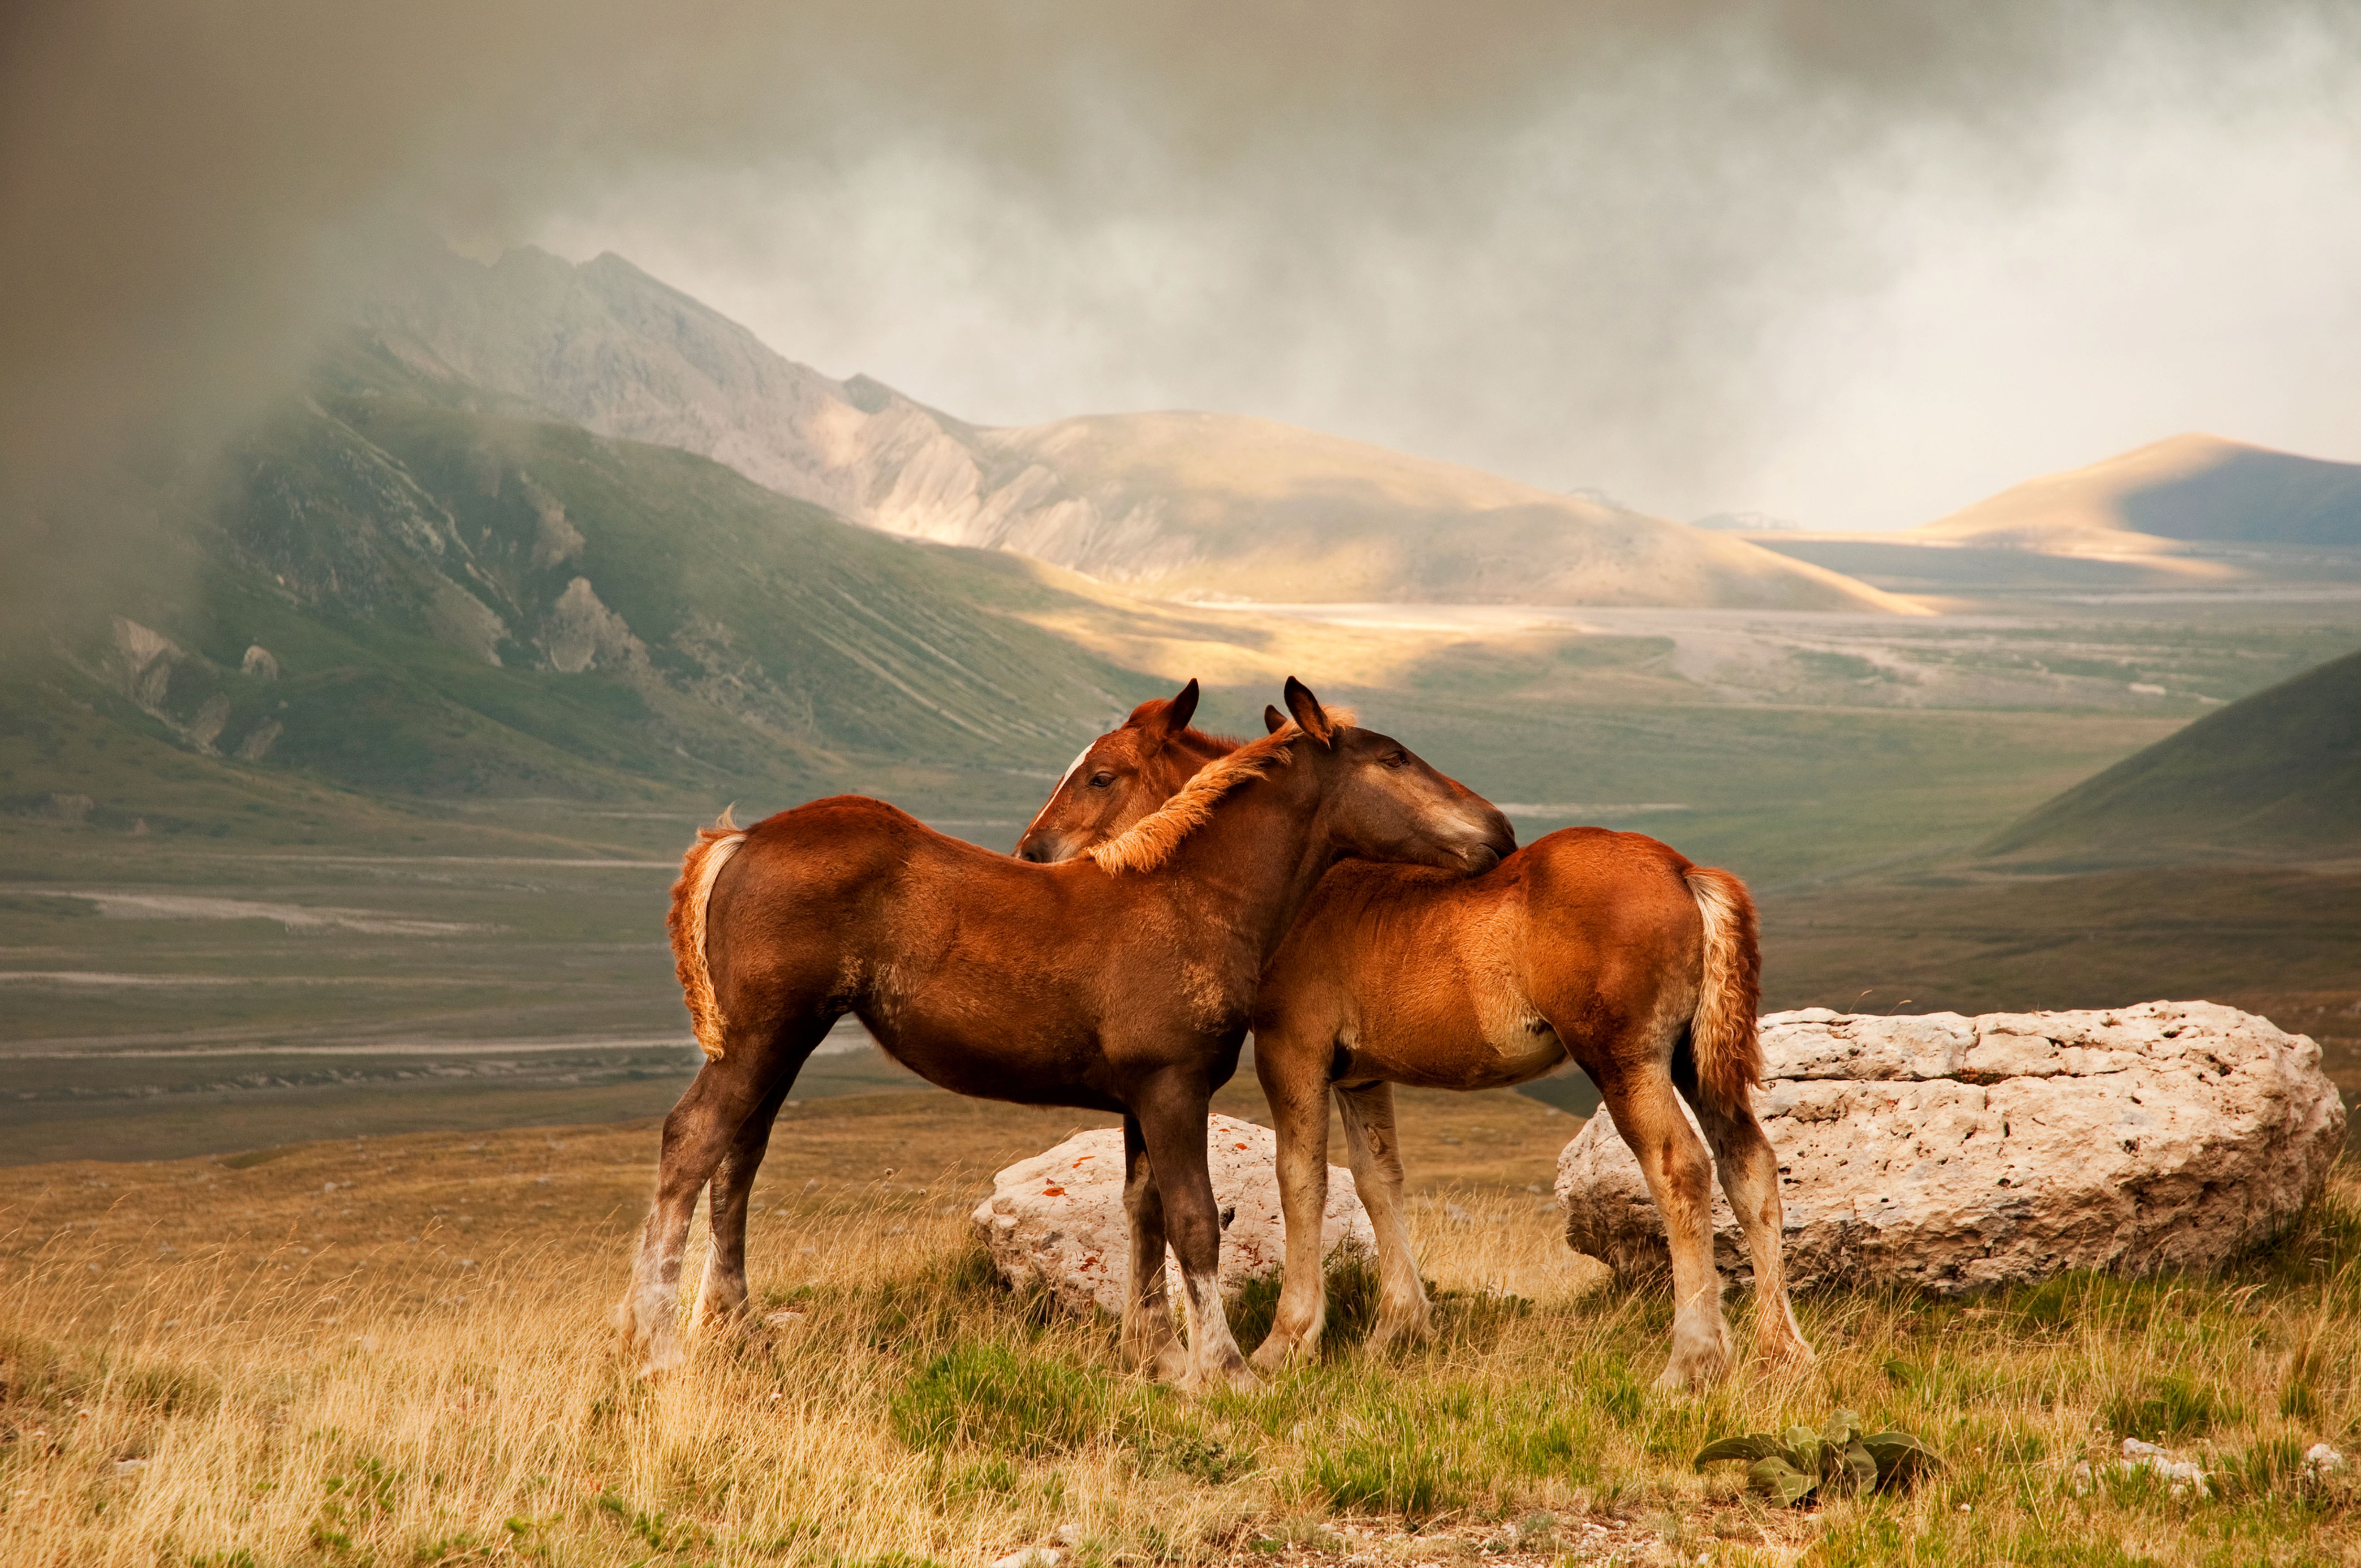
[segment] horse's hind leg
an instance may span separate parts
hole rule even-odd
[[[712,1244],[692,1318],[693,1332],[701,1333],[743,1315],[749,1293],[745,1265],[745,1244],[748,1206],[758,1169],[766,1153],[773,1126],[794,1081],[796,1065],[780,1075],[753,1111],[743,1120],[708,1185],[708,1207]]]
[[[1708,1384],[1725,1372],[1730,1357],[1730,1332],[1720,1306],[1720,1282],[1712,1253],[1712,1168],[1706,1151],[1681,1110],[1668,1074],[1653,1061],[1593,1072],[1614,1124],[1637,1160],[1665,1227],[1671,1257],[1675,1308],[1671,1357],[1656,1386],[1661,1391],[1675,1392]]]
[[[1221,1219],[1211,1184],[1207,1151],[1209,1090],[1201,1077],[1190,1081],[1176,1077],[1148,1085],[1136,1108],[1172,1246],[1180,1263],[1189,1318],[1189,1343],[1181,1388],[1193,1394],[1224,1384],[1243,1389],[1256,1382],[1229,1330],[1219,1283]]]
[[[1316,1353],[1324,1324],[1323,1223],[1327,1201],[1329,1089],[1326,1055],[1290,1049],[1273,1030],[1257,1035],[1255,1063],[1272,1115],[1277,1137],[1277,1185],[1284,1222],[1285,1256],[1281,1293],[1270,1331],[1253,1356],[1253,1365],[1266,1373],[1277,1371],[1297,1355]]]
[[[676,1325],[679,1277],[688,1231],[699,1192],[708,1185],[748,1120],[782,1076],[791,1081],[794,1070],[832,1021],[825,1018],[763,1029],[732,1027],[720,1058],[708,1061],[664,1121],[656,1195],[640,1239],[630,1282],[617,1312],[618,1325],[649,1373],[676,1365],[681,1359]]]
[[[1421,1342],[1432,1336],[1431,1310],[1403,1218],[1403,1172],[1390,1083],[1381,1082],[1335,1090],[1335,1096],[1347,1137],[1348,1154],[1357,1190],[1370,1219],[1378,1249],[1380,1297],[1378,1319],[1369,1343],[1378,1348],[1397,1340]]]
[[[1784,1273],[1783,1240],[1784,1217],[1776,1154],[1749,1105],[1742,1103],[1728,1111],[1714,1106],[1698,1090],[1692,1060],[1685,1048],[1675,1056],[1673,1080],[1695,1111],[1713,1151],[1725,1192],[1741,1226],[1753,1265],[1755,1306],[1754,1342],[1756,1354],[1772,1365],[1809,1365],[1815,1358],[1793,1315]]]
[[[1120,1342],[1126,1362],[1158,1381],[1178,1381],[1186,1372],[1184,1354],[1173,1324],[1166,1280],[1167,1235],[1161,1199],[1155,1181],[1143,1131],[1137,1118],[1126,1114],[1124,1123],[1126,1166],[1124,1198],[1130,1244],[1128,1282]]]

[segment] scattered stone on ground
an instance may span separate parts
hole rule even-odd
[[[1058,1568],[1066,1555],[1060,1548],[1034,1546],[1021,1549],[994,1560],[991,1568]]]
[[[2113,1010],[1993,1014],[1842,1015],[1819,1008],[1765,1016],[1762,1028],[1767,1083],[1755,1107],[1781,1160],[1786,1264],[1794,1285],[1896,1283],[1950,1294],[2091,1268],[2137,1276],[2165,1269],[2211,1269],[2284,1227],[2319,1190],[2345,1138],[2345,1113],[2312,1040],[2224,1004],[2159,1002]],[[1663,1227],[1636,1163],[1604,1109],[1563,1150],[1556,1187],[1571,1246],[1601,1258],[1626,1280],[1656,1275],[1667,1266]],[[1749,1280],[1752,1272],[1725,1195],[1715,1192],[1717,1260],[1727,1277]]]
[[[1065,1305],[1082,1311],[1093,1307],[1121,1315],[1129,1268],[1128,1229],[1123,1205],[1125,1155],[1120,1128],[1079,1133],[1044,1153],[1005,1168],[995,1177],[994,1193],[973,1211],[971,1223],[1005,1277],[1020,1288],[1043,1284]],[[1217,1113],[1209,1120],[1208,1148],[1213,1188],[1224,1218],[1220,1281],[1225,1294],[1281,1269],[1284,1255],[1284,1224],[1279,1203],[1275,1171],[1276,1136],[1270,1129]],[[1374,1256],[1375,1238],[1348,1170],[1332,1166],[1323,1230],[1323,1255],[1348,1242]],[[1168,1286],[1179,1292],[1179,1264],[1168,1257]]]
[[[2191,1490],[2202,1497],[2210,1490],[2209,1477],[2201,1464],[2159,1445],[2127,1437],[2123,1441],[2121,1469],[2128,1474],[2145,1468],[2165,1480],[2175,1493]]]

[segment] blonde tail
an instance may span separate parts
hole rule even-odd
[[[1743,883],[1729,872],[1710,868],[1690,867],[1685,876],[1704,923],[1703,979],[1691,1028],[1692,1050],[1701,1091],[1711,1103],[1725,1110],[1745,1108],[1763,1071],[1757,1021],[1760,994],[1760,955],[1757,911]]]
[[[707,909],[718,876],[744,840],[747,833],[734,825],[730,808],[725,808],[713,827],[698,830],[697,841],[685,853],[680,877],[673,886],[667,923],[676,970],[697,1042],[708,1060],[721,1058],[726,1021],[716,999],[707,958]]]

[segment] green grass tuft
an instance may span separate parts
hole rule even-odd
[[[999,1343],[961,1345],[932,1360],[894,1401],[891,1413],[895,1431],[912,1448],[939,1453],[959,1447],[978,1447],[1005,1454],[1037,1456],[1071,1453],[1107,1432],[1125,1400],[1105,1372],[1078,1365],[1061,1353],[1032,1354]]]
[[[2161,1443],[2204,1436],[2219,1425],[2244,1419],[2237,1403],[2189,1376],[2176,1374],[2147,1378],[2136,1389],[2120,1392],[2109,1398],[2102,1407],[2102,1418],[2115,1436]]]

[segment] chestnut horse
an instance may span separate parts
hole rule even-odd
[[[1124,1119],[1131,1264],[1122,1343],[1135,1364],[1191,1388],[1253,1381],[1224,1320],[1216,1281],[1221,1224],[1206,1167],[1208,1099],[1234,1073],[1261,970],[1322,874],[1346,856],[1406,860],[1459,873],[1488,870],[1515,842],[1501,814],[1384,736],[1333,722],[1308,690],[1290,678],[1286,697],[1297,722],[1226,755],[1087,858],[1053,867],[1030,864],[939,834],[887,804],[852,795],[815,801],[743,829],[708,828],[685,859],[669,920],[678,970],[706,1063],[664,1123],[657,1190],[617,1320],[652,1370],[677,1363],[675,1327],[682,1253],[699,1190],[711,1182],[714,1247],[697,1315],[700,1324],[743,1312],[744,1201],[774,1119],[803,1062],[840,1015],[851,1011],[894,1058],[939,1086],[982,1098],[1119,1112]],[[1167,1236],[1180,1263],[1191,1334],[1184,1356],[1174,1335],[1164,1282]]]
[[[1755,910],[1741,883],[1641,835],[1576,827],[1545,836],[1473,880],[1454,879],[1407,865],[1341,864],[1325,875],[1265,971],[1253,1022],[1256,1067],[1274,1117],[1288,1247],[1276,1323],[1253,1360],[1268,1371],[1317,1346],[1325,1318],[1321,1239],[1327,1183],[1328,1104],[1332,1091],[1346,1132],[1350,1164],[1378,1241],[1381,1295],[1375,1343],[1429,1333],[1428,1304],[1402,1222],[1400,1164],[1390,1085],[1478,1090],[1529,1081],[1570,1058],[1588,1073],[1639,1163],[1668,1232],[1676,1305],[1672,1352],[1659,1387],[1686,1388],[1719,1376],[1731,1355],[1711,1241],[1711,1167],[1675,1095],[1686,1099],[1703,1126],[1754,1263],[1756,1352],[1773,1365],[1811,1359],[1784,1290],[1777,1158],[1752,1113],[1749,1090],[1762,1071],[1755,1024],[1759,970]],[[1125,832],[1234,743],[1187,728],[1198,697],[1194,680],[1171,700],[1148,703],[1083,753],[1018,842],[1019,856],[1051,862]]]

